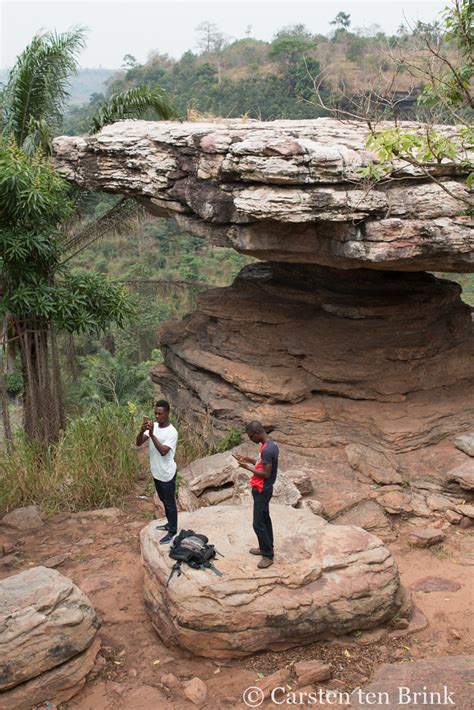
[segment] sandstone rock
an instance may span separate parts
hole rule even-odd
[[[418,704],[431,708],[451,707],[463,710],[472,707],[472,685],[474,681],[474,656],[460,655],[415,660],[409,663],[391,664],[384,664],[377,669],[369,682],[364,688],[355,690],[351,696],[351,707],[355,710],[366,710],[368,703],[377,710],[383,710],[387,708],[414,707]]]
[[[446,535],[440,530],[432,528],[424,528],[426,529],[413,530],[408,537],[408,542],[414,546],[419,547],[427,547],[442,542]]]
[[[0,664],[0,689],[7,689],[48,671],[84,651],[92,642],[100,623],[86,596],[71,581],[54,570],[43,567],[36,567],[0,581],[0,644],[2,648],[2,660]]]
[[[305,503],[306,507],[308,507],[311,511],[313,513],[316,515],[321,516],[324,514],[324,509],[322,504],[320,501],[308,499]]]
[[[54,707],[66,702],[79,692],[84,685],[88,674],[93,668],[97,654],[100,648],[100,641],[96,638],[87,649],[71,658],[67,661],[41,674],[0,693],[0,710],[28,710],[47,701]]]
[[[444,511],[451,510],[456,506],[453,502],[444,496],[435,494],[427,495],[426,503],[429,508],[434,511]]]
[[[285,475],[296,487],[302,496],[311,495],[313,492],[313,486],[310,475],[307,471],[301,470],[291,470],[285,469]]]
[[[348,511],[336,517],[333,522],[342,525],[353,525],[364,529],[370,532],[379,533],[389,532],[391,529],[390,523],[387,518],[382,509],[375,501],[363,501]]]
[[[232,426],[243,430],[248,417],[261,421],[271,429],[276,442],[307,450],[319,447],[351,445],[354,440],[371,449],[405,451],[433,444],[472,421],[474,414],[474,382],[473,332],[469,307],[462,303],[458,286],[423,274],[390,274],[360,270],[345,272],[314,266],[274,264],[252,264],[244,268],[231,286],[199,293],[198,310],[181,323],[166,323],[161,330],[160,345],[166,364],[152,368],[151,377],[164,393],[168,393],[192,427],[206,435],[210,418],[217,436]],[[381,468],[369,468],[378,480],[401,480],[389,457]],[[288,331],[298,333],[298,344],[287,338]],[[456,331],[456,343],[452,341],[451,326]],[[429,331],[429,343],[423,335]]]
[[[301,500],[301,494],[297,488],[286,476],[283,472],[279,472],[273,488],[273,493],[272,502],[296,507]],[[233,503],[244,503],[251,501],[251,489],[249,485],[249,473],[241,470],[235,473],[235,477],[234,492],[232,500]]]
[[[332,673],[331,664],[327,664],[321,661],[315,660],[311,661],[302,661],[295,663],[294,668],[299,685],[310,685],[330,678]]]
[[[59,554],[51,557],[44,561],[43,565],[46,567],[50,568],[54,568],[59,566],[63,564],[67,558],[67,555],[63,554]]]
[[[169,586],[165,587],[171,565],[167,552],[159,543],[159,535],[152,523],[141,532],[142,554],[145,571],[145,601],[155,629],[166,644],[179,645],[196,654],[214,658],[246,656],[263,649],[276,650],[311,642],[328,634],[345,634],[358,628],[372,628],[391,618],[404,603],[395,562],[380,540],[359,528],[331,525],[307,510],[272,504],[272,516],[275,538],[276,561],[268,570],[257,570],[255,558],[248,554],[248,548],[255,546],[255,538],[251,525],[251,508],[244,506],[222,506],[202,508],[192,513],[182,513],[180,523],[182,527],[194,529],[207,535],[223,555],[218,564],[222,577],[183,566],[181,576],[173,578]]]
[[[411,498],[410,494],[401,492],[388,492],[390,493],[385,493],[377,497],[377,502],[387,510],[387,512],[394,514],[407,513],[414,512],[411,503]]]
[[[462,587],[459,583],[453,580],[434,576],[432,577],[425,577],[412,584],[409,588],[412,591],[425,592],[423,593],[437,592],[441,591],[452,592],[458,591]]]
[[[461,488],[474,491],[474,460],[469,460],[464,463],[450,470],[447,475],[447,479],[456,481],[460,486]]]
[[[286,668],[282,668],[277,671],[256,682],[256,686],[259,687],[263,694],[263,698],[265,699],[269,697],[274,689],[278,687],[285,686],[290,676],[290,671]]]
[[[188,700],[199,707],[205,703],[207,699],[208,693],[206,684],[198,677],[195,677],[188,681],[183,684],[184,694]]]
[[[13,569],[19,567],[21,563],[20,559],[14,554],[4,555],[0,560],[0,566],[6,568]]]
[[[455,506],[455,512],[457,512],[464,516],[468,517],[469,518],[474,518],[474,504],[464,504],[460,505]]]
[[[454,443],[456,447],[468,455],[474,457],[474,432],[469,432],[458,436],[454,439]]]
[[[459,523],[459,527],[462,529],[467,529],[473,526],[474,524],[474,519],[471,517],[467,516],[463,516]]]
[[[175,216],[184,230],[201,238],[205,235],[220,246],[229,246],[257,258],[305,263],[321,263],[342,268],[355,268],[366,265],[396,269],[459,271],[472,270],[472,237],[469,225],[459,218],[464,206],[410,165],[409,169],[400,162],[394,167],[397,176],[410,175],[409,186],[398,182],[377,186],[367,192],[358,169],[375,158],[366,147],[367,128],[363,122],[345,122],[343,126],[331,117],[312,120],[266,122],[227,120],[217,123],[126,121],[107,126],[95,135],[55,138],[54,145],[56,165],[68,179],[82,187],[136,196],[150,211],[161,216]],[[432,166],[452,193],[467,197],[463,177],[453,174],[453,166],[448,163]],[[288,225],[293,227],[295,239],[287,239]]]
[[[445,514],[445,516],[449,523],[455,525],[453,524],[458,524],[462,518],[462,515],[452,510],[447,510]]]
[[[380,452],[360,444],[350,444],[345,448],[348,461],[354,469],[359,471],[364,475],[371,478],[377,483],[385,485],[399,483],[403,480],[398,471],[399,467],[394,456],[389,454]]]
[[[35,505],[31,505],[15,509],[3,516],[2,523],[7,526],[26,532],[31,530],[35,530],[43,526],[43,523],[39,507]]]

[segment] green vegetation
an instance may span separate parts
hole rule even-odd
[[[5,449],[0,449],[0,510],[4,511],[19,506],[34,503],[39,504],[49,512],[64,510],[74,511],[92,508],[122,505],[125,497],[136,483],[139,472],[138,457],[133,443],[139,426],[137,418],[125,407],[109,405],[89,415],[76,418],[70,422],[58,442],[45,452],[36,441],[30,442],[23,435],[17,439],[15,451],[8,455]]]

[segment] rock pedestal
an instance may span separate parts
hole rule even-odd
[[[403,604],[403,596],[396,565],[389,551],[379,539],[359,528],[348,526],[330,525],[307,509],[294,509],[288,506],[272,505],[272,518],[275,537],[275,563],[268,569],[257,569],[258,558],[249,554],[248,549],[255,546],[256,539],[252,529],[252,510],[250,506],[229,506],[221,505],[180,514],[180,526],[206,534],[222,555],[214,562],[223,575],[219,578],[210,570],[194,570],[183,564],[181,577],[175,576],[166,584],[173,563],[165,546],[159,544],[160,534],[152,522],[141,533],[142,554],[145,571],[145,603],[156,631],[166,644],[181,646],[198,655],[214,658],[247,656],[261,650],[279,650],[311,642],[318,639],[374,627],[393,617]]]
[[[271,429],[276,440],[305,449],[356,442],[400,452],[427,446],[468,427],[474,419],[474,337],[470,309],[461,301],[459,286],[431,275],[361,270],[344,271],[316,266],[303,266],[264,263],[247,266],[230,287],[200,293],[197,311],[179,323],[169,323],[161,329],[161,345],[165,363],[152,369],[151,376],[192,425],[206,435],[210,416],[216,431],[224,433],[231,426],[241,429],[248,419],[260,420]]]

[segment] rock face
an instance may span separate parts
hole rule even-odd
[[[179,487],[178,498],[182,510],[193,511],[200,507],[219,504],[225,501],[227,504],[240,504],[251,501],[251,490],[249,484],[249,473],[240,469],[235,459],[229,451],[202,458],[195,461],[180,471],[182,481]],[[286,504],[295,507],[301,501],[301,494],[296,485],[280,470],[275,484],[273,498],[274,503]]]
[[[141,533],[142,554],[145,571],[145,603],[157,632],[166,644],[181,646],[198,655],[216,658],[245,656],[264,649],[282,649],[310,642],[329,634],[345,634],[356,629],[372,628],[393,617],[404,601],[395,562],[380,540],[359,528],[329,524],[306,509],[293,509],[287,506],[272,505],[272,517],[275,534],[276,556],[274,565],[266,570],[256,570],[256,558],[247,552],[256,543],[251,524],[251,507],[222,505],[181,514],[180,525],[206,534],[223,555],[215,564],[223,574],[221,578],[208,571],[194,570],[183,564],[181,577],[174,577],[167,588],[166,583],[172,564],[166,549],[159,545],[159,536],[154,524],[148,525]]]
[[[81,688],[80,683],[91,669],[99,645],[94,645],[95,653],[88,650],[93,642],[100,623],[86,596],[68,579],[56,571],[43,567],[36,567],[0,581],[0,707],[27,707],[50,698],[53,694],[63,700],[70,696],[69,691],[74,687]],[[21,706],[27,699],[29,704]],[[61,696],[61,688],[66,692]]]
[[[380,269],[464,271],[473,270],[474,236],[462,214],[466,207],[454,197],[468,197],[461,176],[456,177],[453,164],[427,166],[450,191],[451,196],[412,167],[394,166],[394,177],[410,177],[409,183],[397,182],[367,190],[358,170],[376,158],[366,148],[367,125],[322,118],[311,121],[278,121],[266,123],[236,120],[208,123],[125,121],[106,127],[94,136],[56,138],[53,145],[56,163],[68,179],[86,188],[133,195],[159,216],[174,216],[186,231],[261,259],[297,263],[315,263],[342,268],[370,267]]]
[[[209,416],[216,430],[225,432],[231,425],[241,428],[248,419],[262,420],[272,431],[276,441],[305,448],[358,443],[378,448],[402,451],[424,447],[470,426],[474,417],[474,334],[469,307],[461,302],[459,286],[427,274],[407,274],[330,270],[321,267],[274,264],[253,264],[244,268],[231,287],[204,292],[198,296],[198,310],[179,323],[166,324],[161,330],[161,346],[165,363],[152,369],[152,378],[198,431],[206,432]],[[400,481],[400,477],[388,460],[372,468],[377,482]]]

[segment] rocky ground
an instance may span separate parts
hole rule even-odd
[[[318,660],[331,664],[331,677],[311,686],[348,691],[365,684],[383,663],[409,663],[423,658],[448,655],[455,656],[472,653],[474,641],[474,615],[472,611],[472,567],[474,563],[474,528],[461,529],[451,525],[442,544],[420,549],[409,544],[410,525],[394,516],[392,540],[387,543],[398,564],[403,585],[411,592],[417,611],[409,628],[397,628],[397,619],[390,628],[361,633],[280,653],[261,653],[246,659],[225,662],[194,657],[180,650],[165,648],[156,635],[143,605],[142,565],[140,557],[139,532],[155,513],[147,482],[143,481],[132,496],[125,503],[124,510],[112,509],[71,514],[63,513],[53,516],[34,532],[20,533],[1,526],[0,534],[3,556],[0,561],[0,577],[3,578],[37,565],[51,566],[73,580],[87,595],[103,620],[99,634],[102,646],[92,674],[83,690],[62,708],[88,710],[116,708],[145,710],[190,708],[212,701],[214,708],[245,707],[241,699],[244,690],[277,671],[289,686],[294,685],[298,661]]]

